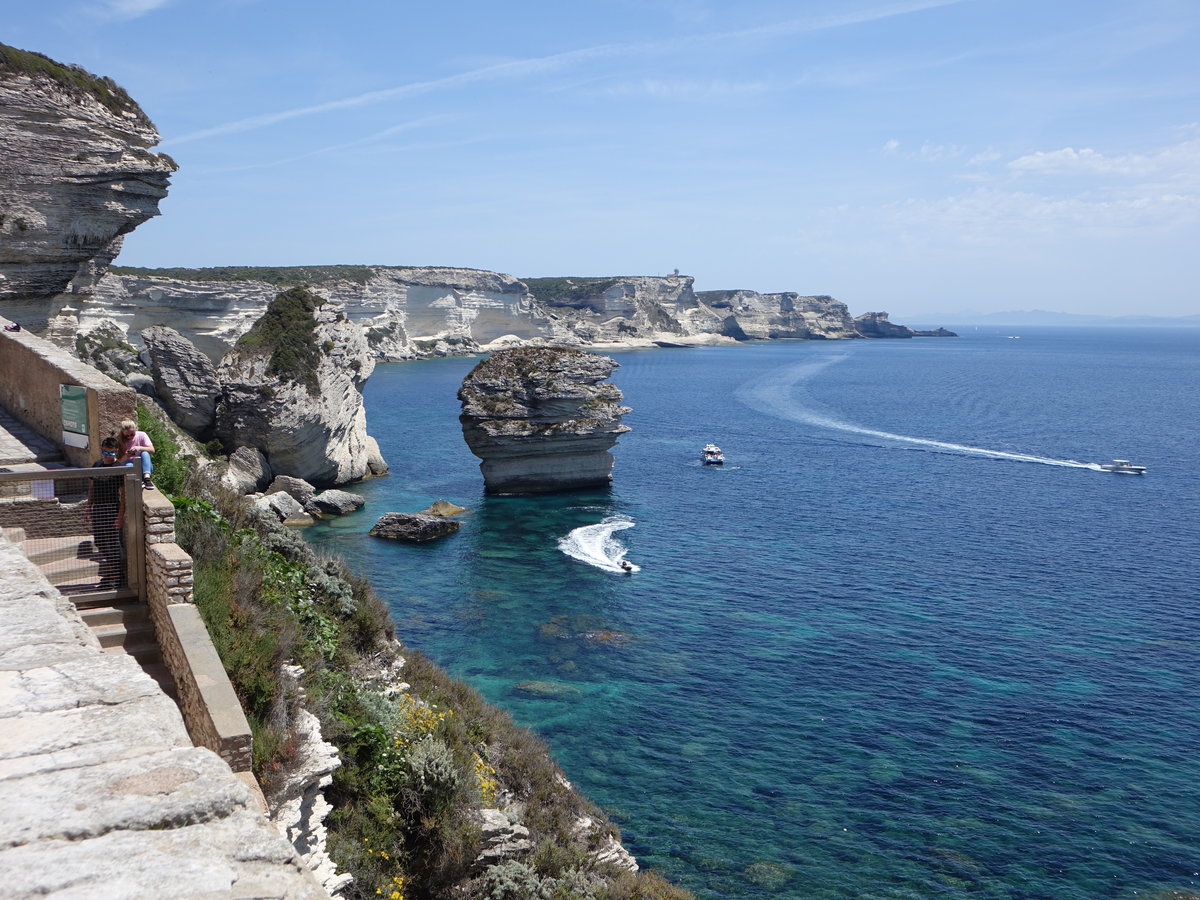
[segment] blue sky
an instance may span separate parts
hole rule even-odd
[[[118,263],[147,266],[276,265],[363,263],[478,267],[529,276],[687,273],[699,288],[831,293],[858,311],[886,309],[899,321],[927,313],[1041,308],[1074,312],[1200,314],[1200,5],[1191,0],[612,0],[412,3],[393,0],[9,0],[0,40],[113,77],[145,108],[180,166],[162,214],[130,235]]]

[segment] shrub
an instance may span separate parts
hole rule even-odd
[[[482,880],[481,900],[551,900],[551,886],[542,880],[531,867],[517,860],[510,860],[490,867],[485,871]]]
[[[316,320],[314,314],[322,300],[303,287],[295,287],[281,293],[273,299],[260,319],[238,340],[236,347],[246,349],[258,349],[269,354],[268,373],[281,379],[306,386],[310,394],[315,395],[319,392],[317,370],[321,355],[315,339]]]

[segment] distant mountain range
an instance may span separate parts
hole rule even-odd
[[[1078,314],[1039,310],[984,313],[958,311],[932,314],[896,315],[896,320],[905,323],[959,325],[992,325],[1067,326],[1072,325],[1129,327],[1133,326],[1148,327],[1200,326],[1200,314],[1195,315],[1168,317],[1146,315],[1126,316],[1109,316],[1093,314]]]

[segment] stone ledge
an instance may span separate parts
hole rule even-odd
[[[279,832],[258,812],[249,787],[210,750],[190,745],[178,710],[130,656],[104,653],[74,610],[13,545],[0,535],[0,882],[5,899],[24,900],[50,895],[156,900],[184,896],[228,900],[322,900],[328,896]]]

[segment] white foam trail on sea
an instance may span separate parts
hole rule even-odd
[[[627,570],[620,566],[628,549],[613,537],[614,532],[634,527],[635,522],[626,516],[611,516],[605,518],[599,523],[574,529],[558,541],[558,548],[565,554],[577,560],[607,571],[624,574]],[[635,572],[640,571],[640,567],[632,563],[629,571]]]
[[[1045,457],[1037,455],[995,450],[945,441],[899,434],[860,426],[818,413],[803,406],[794,397],[796,387],[827,366],[846,358],[844,354],[837,356],[831,355],[820,361],[804,363],[775,370],[738,388],[735,395],[739,401],[754,409],[776,417],[829,429],[945,451],[989,458],[1003,459],[1046,465],[1104,471],[1099,464]]]

